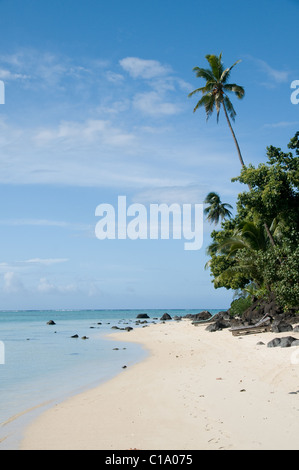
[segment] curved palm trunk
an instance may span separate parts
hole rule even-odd
[[[224,101],[222,102],[226,118],[230,129],[233,136],[234,141],[237,149],[240,162],[242,167],[246,166],[245,165],[244,160],[243,160],[239,145],[232,127],[230,121],[229,117],[227,113],[226,107]]]
[[[238,153],[239,158],[242,168],[246,166],[245,165],[240,149],[240,148],[233,129],[228,115],[224,101],[222,101],[222,103],[226,118],[234,140]],[[267,234],[272,245],[274,247],[276,246],[275,242],[268,226],[266,222],[264,222],[264,226]],[[252,189],[250,185],[248,183],[249,190],[251,190]]]

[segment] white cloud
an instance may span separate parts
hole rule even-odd
[[[131,77],[136,78],[152,79],[155,78],[167,75],[173,70],[167,65],[162,65],[159,61],[153,60],[148,60],[142,59],[135,57],[128,57],[119,61],[122,68],[129,73]]]
[[[6,293],[17,293],[24,290],[24,286],[21,280],[18,275],[14,272],[10,271],[11,272],[6,272],[4,275],[4,286],[3,288]]]
[[[90,226],[86,224],[79,224],[62,221],[49,220],[45,219],[4,219],[0,221],[0,226],[8,226],[12,227],[27,226],[52,227],[65,228],[78,231],[86,231],[90,230]],[[1,262],[0,265],[1,267]]]
[[[36,258],[34,259],[30,259],[24,262],[26,264],[39,265],[43,265],[48,266],[63,263],[67,262],[69,260],[66,258],[56,258],[46,259]]]
[[[81,64],[74,63],[72,59],[65,56],[61,56],[47,52],[41,52],[35,49],[24,48],[13,54],[4,54],[0,56],[0,61],[5,67],[0,72],[0,78],[7,80],[26,79],[26,87],[32,86],[35,89],[49,87],[48,92],[53,88],[64,86],[63,81],[70,78],[77,80],[82,80],[90,75],[91,69]]]
[[[31,268],[39,266],[50,266],[68,262],[69,260],[66,258],[33,258],[35,259],[31,259],[23,261],[5,262],[0,263],[0,269],[6,271],[9,269],[14,270],[19,268],[23,270],[29,268]],[[10,274],[15,274],[15,272],[14,272]]]
[[[58,286],[52,283],[46,278],[41,278],[38,285],[37,289],[40,293],[47,294],[67,294],[76,292],[78,290],[76,286],[74,284],[62,285]]]
[[[0,79],[7,81],[12,80],[25,79],[29,78],[29,76],[22,74],[16,73],[12,73],[11,71],[3,69],[0,69]]]
[[[267,128],[284,128],[294,126],[299,124],[299,121],[279,121],[281,122],[265,124],[264,127]]]
[[[41,129],[34,135],[33,139],[39,146],[48,145],[51,141],[64,142],[75,144],[86,144],[97,141],[101,141],[104,145],[115,146],[124,146],[132,143],[135,139],[134,134],[126,132],[119,128],[113,126],[111,122],[106,120],[91,120],[91,119],[82,123],[71,121],[64,121],[60,123],[58,127]]]
[[[111,71],[107,71],[106,74],[106,76],[107,80],[113,83],[120,83],[124,80],[124,76],[115,72]]]
[[[273,68],[263,60],[259,60],[258,62],[259,62],[261,66],[265,71],[271,79],[278,83],[283,83],[287,82],[289,78],[290,72],[282,70],[275,69]]]
[[[268,75],[269,81],[264,83],[262,84],[270,87],[276,84],[286,83],[289,79],[290,73],[290,71],[279,69],[274,68],[270,65],[264,60],[253,57],[249,55],[245,56],[259,65],[260,69]]]
[[[154,91],[149,91],[151,92],[147,92],[136,94],[133,101],[134,108],[145,114],[153,116],[164,116],[177,114],[180,110],[179,106],[174,103],[168,101],[164,101],[162,96],[158,93]]]
[[[175,203],[180,204],[187,204],[202,203],[206,196],[209,190],[208,185],[200,187],[197,185],[191,185],[187,186],[175,186],[160,188],[150,189],[141,191],[137,193],[134,197],[133,201],[140,203],[149,203],[158,204],[162,203],[171,204]]]

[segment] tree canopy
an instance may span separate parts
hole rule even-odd
[[[220,230],[211,232],[212,242],[207,251],[210,257],[206,267],[210,268],[215,288],[224,287],[228,289],[247,289],[254,286],[255,296],[266,297],[274,293],[277,300],[285,309],[299,306],[299,150],[299,131],[290,141],[288,148],[296,152],[284,152],[279,148],[271,146],[267,148],[267,161],[256,168],[252,165],[242,168],[240,176],[233,179],[249,186],[251,190],[238,194],[236,217],[223,221]],[[271,244],[265,229],[265,221],[268,225],[275,241],[275,247]]]

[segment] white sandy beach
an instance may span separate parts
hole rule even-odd
[[[123,450],[132,449],[149,450],[272,449],[299,449],[299,348],[267,348],[266,344],[273,338],[291,335],[299,339],[299,333],[264,333],[236,338],[227,330],[212,333],[205,331],[205,326],[193,326],[189,320],[178,322],[171,321],[112,335],[112,347],[120,346],[115,340],[139,342],[150,351],[149,357],[136,365],[123,369],[118,376],[108,382],[53,407],[39,416],[27,429],[20,450],[82,450]],[[260,340],[266,345],[256,345]]]

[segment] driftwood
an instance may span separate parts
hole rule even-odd
[[[209,323],[214,320],[215,322],[214,316],[211,316],[211,318],[204,320],[198,320],[192,321],[192,325],[197,326],[201,324],[204,324]]]
[[[272,318],[267,314],[255,324],[248,326],[243,326],[231,328],[229,331],[231,331],[234,336],[238,336],[252,334],[270,331]]]

